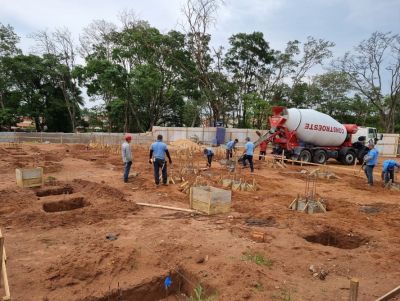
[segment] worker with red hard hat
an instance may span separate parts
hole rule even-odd
[[[122,149],[121,154],[122,152],[122,158],[124,165],[124,170],[123,177],[124,183],[127,183],[128,181],[129,174],[132,163],[132,153],[130,145],[131,140],[132,142],[132,137],[130,134],[126,134],[125,137],[125,142],[122,143]]]

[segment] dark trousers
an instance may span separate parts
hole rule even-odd
[[[124,163],[124,170],[123,179],[126,184],[128,181],[129,174],[132,163],[132,161],[131,161]]]
[[[226,158],[228,161],[231,157],[232,159],[232,150],[227,149],[226,152]]]
[[[251,155],[244,155],[243,160],[243,166],[246,166],[246,160],[250,161],[249,162],[250,168],[252,173],[254,171],[253,162],[253,156]]]
[[[161,167],[162,171],[162,181],[165,185],[167,182],[167,163],[165,160],[159,159],[155,159],[153,164],[154,168],[154,173],[155,183],[158,185],[160,183],[160,179],[159,170]]]
[[[213,155],[207,155],[207,158],[208,166],[211,167],[212,159],[213,159]]]
[[[372,165],[366,165],[364,169],[364,171],[366,175],[368,182],[368,184],[373,185],[373,172],[374,166]]]
[[[394,169],[392,170],[387,170],[386,172],[382,172],[382,181],[383,179],[385,184],[389,182],[391,180],[392,184],[394,181]]]
[[[265,160],[266,151],[260,151],[259,156],[259,160]]]

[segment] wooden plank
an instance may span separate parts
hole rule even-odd
[[[170,206],[160,205],[156,204],[144,203],[135,203],[140,206],[141,206],[157,208],[172,210],[188,212],[192,213],[196,213],[197,211],[191,209],[181,208]]]
[[[400,286],[397,287],[384,295],[377,299],[375,300],[378,301],[385,301],[389,300],[394,297],[400,295]]]
[[[349,300],[352,301],[357,301],[358,297],[359,280],[356,278],[352,278],[350,281],[350,293]]]
[[[4,237],[2,235],[1,228],[0,231],[0,283],[1,285],[2,269],[2,263],[4,260]]]
[[[3,301],[10,300],[10,292],[7,273],[5,262],[3,257],[2,264],[2,268],[3,280],[5,293],[5,297],[3,297]]]

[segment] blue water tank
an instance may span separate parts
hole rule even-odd
[[[217,127],[216,130],[216,135],[217,143],[218,145],[223,144],[225,143],[225,139],[226,129],[223,127]]]

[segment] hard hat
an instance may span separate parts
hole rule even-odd
[[[125,140],[129,141],[132,140],[132,136],[130,134],[126,134],[125,136]]]

